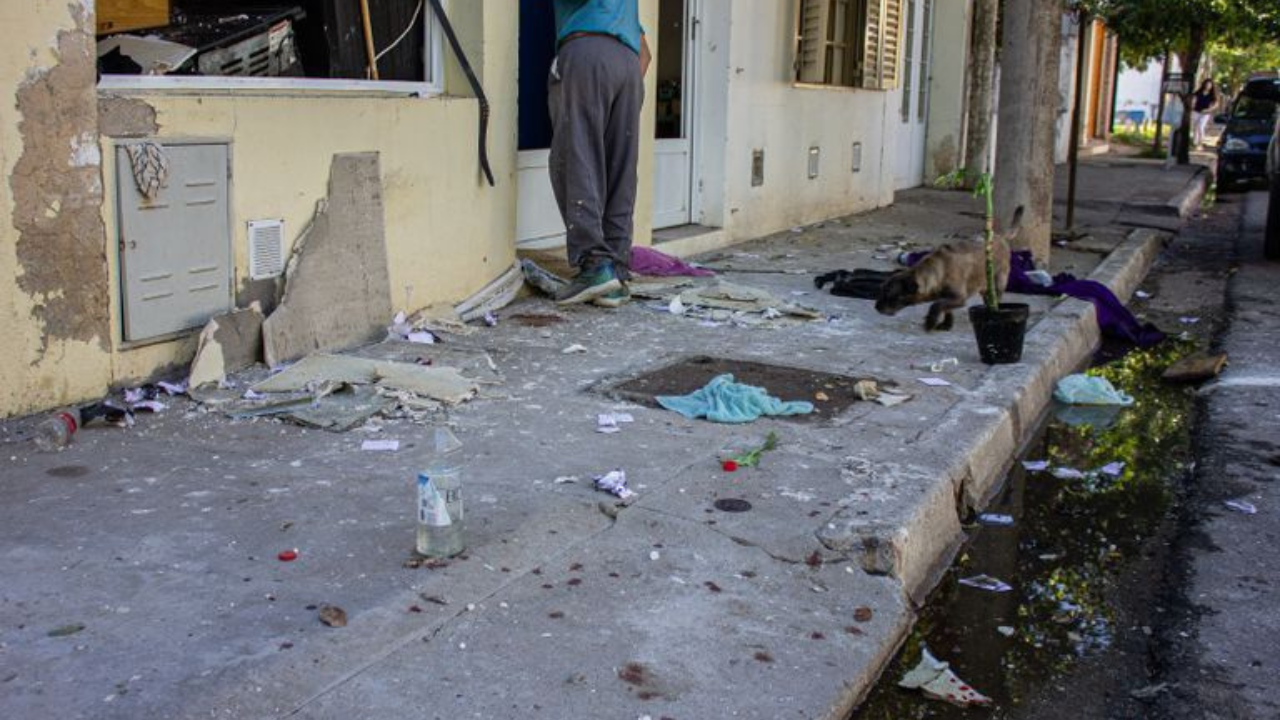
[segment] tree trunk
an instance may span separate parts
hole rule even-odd
[[[1183,165],[1190,164],[1190,149],[1193,103],[1192,93],[1196,87],[1196,80],[1206,41],[1206,27],[1198,22],[1190,27],[1190,37],[1185,53],[1180,54],[1183,76],[1188,82],[1189,92],[1181,97],[1183,104],[1182,122],[1177,132],[1178,136],[1177,163]]]
[[[979,173],[992,171],[987,165],[990,147],[992,111],[994,107],[994,83],[999,0],[974,0],[970,58],[968,70],[968,100],[965,147],[963,163],[966,168],[965,188],[974,189]]]
[[[1049,257],[1052,233],[1054,159],[1056,122],[1062,100],[1059,83],[1062,7],[1060,0],[1023,0],[1006,3],[1002,25],[1002,51],[998,129],[1000,144],[995,171],[997,231],[1011,236],[1013,247],[1030,249],[1039,261]]]

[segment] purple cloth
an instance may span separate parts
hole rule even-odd
[[[1103,336],[1142,348],[1154,346],[1165,339],[1165,334],[1149,323],[1141,324],[1107,286],[1096,281],[1078,279],[1069,273],[1061,273],[1053,277],[1053,283],[1047,287],[1038,285],[1027,278],[1027,272],[1035,269],[1034,260],[1030,251],[1013,251],[1011,255],[1011,270],[1007,285],[1008,292],[1031,295],[1065,295],[1091,302],[1095,308],[1098,324]]]
[[[1035,283],[1026,276],[1028,272],[1035,270],[1034,260],[1031,251],[1011,251],[1011,268],[1005,291],[1021,294],[1054,296],[1063,295],[1089,301],[1094,305],[1100,330],[1104,337],[1141,348],[1151,347],[1163,341],[1166,335],[1150,323],[1141,324],[1108,287],[1101,283],[1090,280],[1081,280],[1068,273],[1062,273],[1053,277],[1053,283],[1046,287]],[[908,267],[919,262],[928,251],[909,253],[903,260]]]
[[[633,246],[631,250],[631,259],[630,270],[636,274],[648,276],[684,276],[705,277],[714,276],[715,273],[707,269],[694,267],[678,259],[647,247],[639,246]]]

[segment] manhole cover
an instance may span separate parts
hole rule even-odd
[[[785,366],[697,355],[605,388],[606,393],[630,401],[657,407],[656,395],[686,395],[704,387],[711,379],[722,374],[732,374],[738,382],[765,388],[770,394],[785,401],[804,400],[814,404],[815,412],[809,415],[791,416],[781,419],[799,421],[834,418],[859,399],[853,389],[859,380],[864,379]]]
[[[735,513],[747,512],[752,509],[751,503],[743,499],[731,498],[724,498],[714,501],[713,506],[717,509],[724,512]]]

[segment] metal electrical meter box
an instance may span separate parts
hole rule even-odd
[[[141,190],[136,175],[144,169],[135,168],[127,147],[116,147],[116,176],[124,337],[128,343],[151,339],[202,326],[211,317],[231,309],[233,302],[233,264],[229,198],[230,155],[227,143],[165,143],[154,143],[152,155],[160,154],[165,167],[159,187],[148,196]]]

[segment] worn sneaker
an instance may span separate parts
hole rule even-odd
[[[622,286],[618,289],[592,299],[592,303],[598,306],[609,308],[617,308],[630,301],[631,295],[629,288],[623,283]]]
[[[612,262],[599,262],[593,266],[584,267],[579,273],[556,297],[556,304],[565,305],[588,302],[602,296],[622,289],[622,285],[617,277]]]

